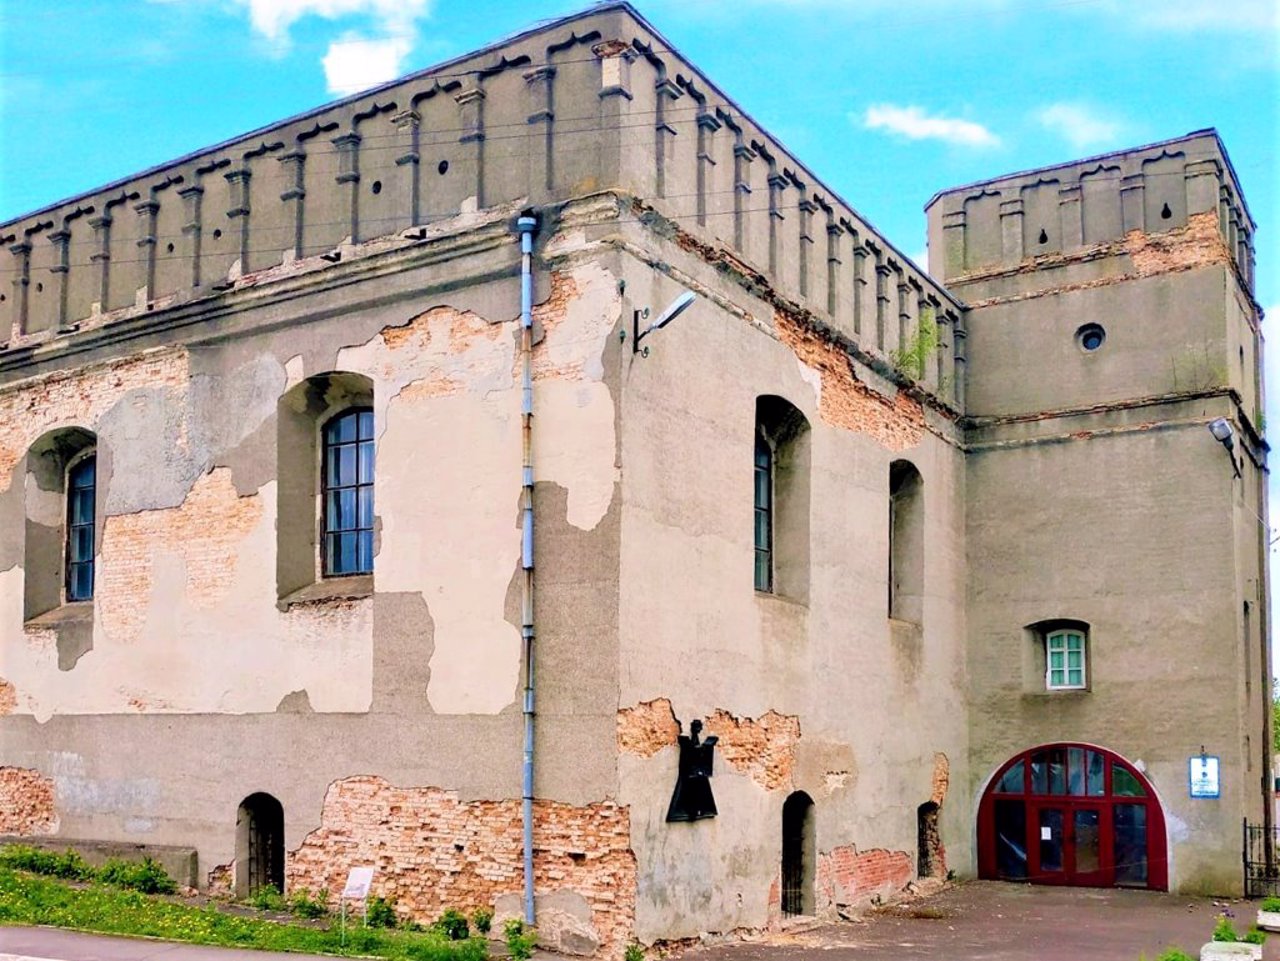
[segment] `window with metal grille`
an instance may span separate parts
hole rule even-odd
[[[68,470],[66,486],[67,497],[66,518],[66,570],[65,593],[67,602],[92,600],[94,587],[94,575],[96,468],[96,456],[90,455],[75,462]]]
[[[370,573],[373,569],[374,419],[372,409],[355,408],[343,412],[330,419],[323,428],[323,526],[324,534],[323,547],[324,575],[331,576]]]
[[[1048,689],[1084,689],[1087,685],[1086,649],[1084,635],[1076,631],[1061,630],[1050,633],[1046,639],[1047,665],[1046,682]]]
[[[773,585],[773,449],[763,431],[758,429],[756,435],[754,465],[754,502],[755,590],[765,592],[772,592]]]

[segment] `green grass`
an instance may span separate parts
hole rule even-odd
[[[344,943],[335,920],[329,930],[224,913],[215,909],[195,907],[97,883],[81,886],[0,866],[0,925],[33,924],[57,926],[95,932],[152,937],[193,943],[281,951],[373,956],[401,961],[482,961],[489,956],[484,940],[449,941],[438,934],[365,929],[349,922]]]

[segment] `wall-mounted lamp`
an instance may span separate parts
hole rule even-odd
[[[1233,468],[1234,475],[1238,478],[1242,477],[1234,452],[1234,431],[1229,421],[1225,418],[1220,417],[1210,422],[1207,426],[1213,437],[1226,449]]]
[[[653,332],[667,325],[692,305],[696,299],[696,295],[691,291],[685,290],[650,324],[643,331],[639,328],[641,321],[647,319],[650,313],[649,308],[638,309],[633,312],[633,353],[639,353],[643,356],[648,356],[649,348],[640,346],[640,341]]]

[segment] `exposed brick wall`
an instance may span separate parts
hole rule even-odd
[[[286,883],[289,888],[327,889],[336,898],[352,865],[375,866],[374,894],[396,898],[402,915],[431,922],[449,907],[469,912],[478,907],[492,907],[499,895],[522,892],[521,801],[460,801],[455,793],[435,788],[400,788],[376,776],[356,776],[337,781],[326,791],[320,824],[287,859]],[[609,801],[579,807],[550,801],[535,802],[535,881],[539,894],[570,890],[584,897],[592,909],[592,924],[599,936],[602,957],[619,958],[635,927],[636,863],[630,847],[629,810]]]
[[[0,677],[0,717],[13,713],[17,704],[17,697],[16,690],[12,683]]]
[[[206,880],[206,893],[213,897],[232,897],[234,893],[235,859],[226,864],[216,866],[208,872]]]
[[[906,852],[877,849],[859,853],[855,846],[849,844],[819,855],[816,874],[816,884],[819,912],[868,900],[877,895],[888,895],[899,891],[915,878],[915,866],[912,856]]]
[[[1220,231],[1217,211],[1210,211],[1189,215],[1187,225],[1166,232],[1150,233],[1135,230],[1128,233],[1124,239],[1124,247],[1131,257],[1138,276],[1145,276],[1217,264],[1231,263],[1231,256]]]
[[[800,361],[820,374],[821,382],[819,411],[823,421],[834,426],[868,435],[890,450],[901,451],[918,445],[925,430],[924,412],[920,402],[900,390],[890,401],[858,380],[851,360],[844,350],[819,335],[815,330],[802,325],[783,311],[775,311],[775,326],[782,342],[792,349]]]
[[[931,801],[941,807],[945,800],[949,786],[950,775],[949,770],[949,761],[945,753],[937,752],[934,756],[934,763],[931,784]]]
[[[238,496],[228,468],[218,468],[197,479],[181,506],[107,517],[105,521],[96,595],[99,616],[114,642],[126,643],[137,638],[147,616],[158,547],[182,557],[186,576],[186,599],[196,606],[213,607],[227,595],[234,581],[241,543],[261,519],[263,508],[259,495]]]
[[[7,489],[12,482],[12,472],[32,443],[48,430],[56,427],[77,425],[92,428],[96,422],[119,398],[131,389],[164,387],[185,389],[188,381],[187,353],[181,348],[169,348],[140,354],[107,363],[91,365],[67,372],[59,372],[16,383],[0,390],[0,489]]]
[[[717,710],[706,722],[705,734],[719,737],[717,753],[734,770],[746,775],[768,790],[791,787],[795,760],[795,748],[801,733],[798,717],[769,711],[757,720],[737,717],[724,710]]]
[[[1162,232],[1130,231],[1123,240],[1099,244],[1080,250],[1053,253],[1030,258],[1015,266],[1003,265],[996,269],[975,271],[952,280],[954,286],[1005,276],[1025,274],[1075,263],[1125,255],[1130,256],[1133,270],[1079,282],[1038,288],[1013,294],[969,300],[970,308],[1019,302],[1056,294],[1110,286],[1135,279],[1219,264],[1230,265],[1233,260],[1220,231],[1216,211],[1190,215],[1185,226]]]
[[[0,767],[0,834],[19,835],[51,835],[57,832],[59,822],[56,812],[53,780],[34,770],[14,767]]]
[[[664,748],[677,744],[680,727],[675,717],[670,700],[665,698],[660,698],[642,703],[633,708],[622,708],[617,714],[617,736],[618,748],[622,752],[635,754],[645,758],[652,757]]]

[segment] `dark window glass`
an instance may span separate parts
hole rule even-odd
[[[997,870],[999,877],[1011,880],[1024,880],[1028,875],[1026,840],[1026,807],[1023,801],[997,800],[995,804],[995,821]]]
[[[757,432],[755,444],[754,471],[754,504],[755,590],[767,592],[772,591],[772,530],[773,486],[772,466],[773,454],[771,446],[762,433]]]
[[[1073,811],[1073,823],[1075,846],[1075,869],[1077,873],[1093,873],[1099,871],[1101,866],[1101,815],[1099,810],[1083,809]]]
[[[1093,796],[1103,796],[1105,792],[1105,756],[1095,751],[1087,751],[1088,775],[1088,795]]]
[[[1025,775],[1025,761],[1020,759],[1006,771],[995,788],[996,793],[1021,794],[1025,793],[1024,779]]]
[[[67,602],[92,600],[94,580],[94,541],[96,474],[96,456],[87,456],[74,464],[67,474],[67,510],[66,579],[65,590]]]
[[[1033,794],[1062,795],[1066,793],[1066,750],[1059,748],[1038,752],[1032,755],[1031,762],[1032,783],[1031,788]]]
[[[1146,797],[1146,792],[1135,776],[1129,771],[1118,764],[1113,764],[1113,776],[1112,794],[1116,796],[1139,797]]]
[[[1068,748],[1068,793],[1072,795],[1085,795],[1086,771],[1084,760],[1085,751],[1081,748]]]
[[[352,409],[335,416],[324,427],[324,573],[330,576],[368,573],[373,571],[373,526],[374,436],[373,413],[367,409]]]
[[[1147,813],[1145,804],[1119,803],[1113,805],[1113,849],[1116,884],[1122,886],[1134,886],[1145,887],[1148,881],[1147,842]],[[1112,770],[1118,774],[1122,770],[1116,765]]]

